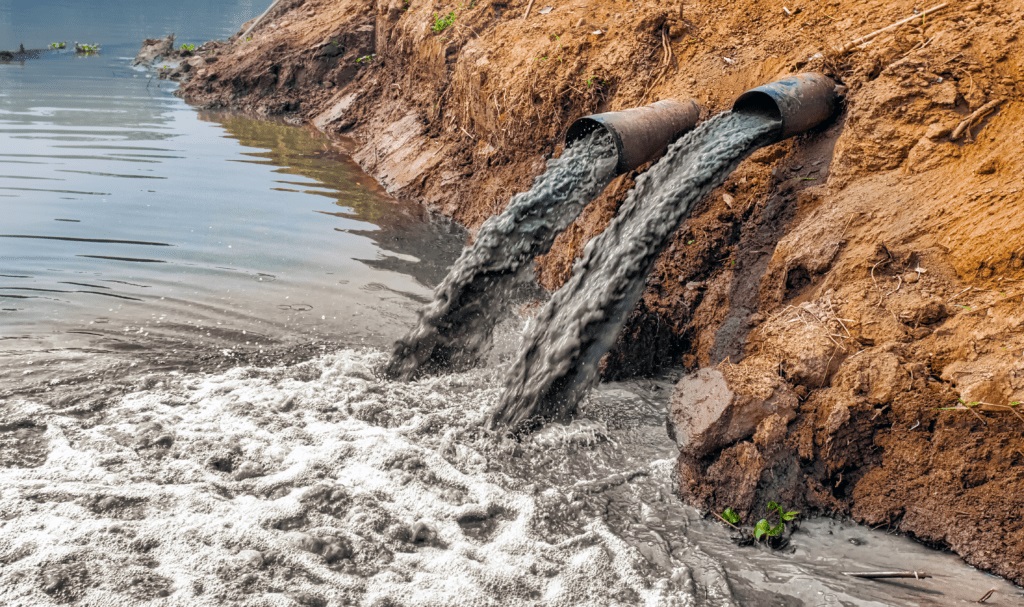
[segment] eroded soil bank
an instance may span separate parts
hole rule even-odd
[[[866,524],[898,530],[960,554],[969,562],[1024,584],[1024,410],[1024,328],[1023,108],[1020,91],[1024,3],[1017,1],[958,3],[842,55],[833,49],[927,7],[907,1],[840,1],[788,6],[742,0],[734,3],[579,0],[535,3],[526,19],[528,0],[449,3],[390,0],[283,0],[245,36],[205,46],[183,64],[183,95],[194,103],[289,117],[356,140],[355,159],[397,196],[417,200],[474,228],[530,183],[573,119],[589,112],[627,108],[668,97],[696,98],[709,114],[726,108],[745,89],[794,71],[822,70],[847,86],[847,107],[833,127],[756,153],[694,213],[662,256],[620,345],[608,360],[606,375],[620,378],[679,363],[696,372],[678,386],[670,427],[680,446],[679,477],[683,498],[710,509],[734,508],[746,519],[756,519],[770,498],[801,508],[849,515]],[[625,175],[588,208],[537,267],[541,284],[553,289],[565,280],[582,246],[605,227],[632,181]],[[958,129],[964,119],[988,105],[979,118]]]

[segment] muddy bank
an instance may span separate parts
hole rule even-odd
[[[755,153],[685,224],[656,266],[645,293],[605,371],[618,378],[681,364],[697,373],[679,386],[671,428],[681,446],[680,485],[684,498],[711,510],[731,507],[754,519],[769,499],[841,514],[955,550],[971,563],[1024,583],[1024,418],[1016,403],[1024,400],[1024,216],[1021,212],[1024,112],[1021,102],[1021,2],[960,3],[841,55],[832,49],[914,13],[914,3],[839,0],[820,6],[782,7],[755,2],[666,4],[645,0],[625,8],[605,1],[535,5],[526,19],[527,1],[441,5],[410,2],[283,0],[247,36],[205,46],[181,63],[184,96],[194,103],[312,122],[325,131],[355,138],[354,158],[396,196],[417,200],[474,228],[530,183],[573,119],[589,112],[630,107],[667,97],[696,98],[709,114],[725,108],[740,91],[794,70],[822,70],[847,86],[847,107],[839,121],[826,130]],[[564,282],[584,244],[606,226],[632,182],[628,174],[612,183],[537,266],[540,283],[553,289]]]

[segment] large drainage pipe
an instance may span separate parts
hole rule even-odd
[[[692,100],[682,101],[667,99],[642,107],[587,116],[579,119],[570,126],[565,137],[565,143],[567,147],[598,129],[609,132],[619,153],[616,174],[622,174],[635,169],[663,153],[671,143],[696,126],[700,116],[700,107]]]
[[[826,76],[816,73],[804,73],[785,78],[750,90],[742,94],[734,103],[733,112],[762,115],[781,120],[782,126],[777,136],[778,141],[804,132],[820,125],[832,117],[838,106],[838,97],[836,83]]]

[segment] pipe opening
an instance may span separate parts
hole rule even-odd
[[[567,131],[565,138],[566,147],[570,147],[578,141],[589,135],[599,129],[607,131],[608,129],[598,121],[589,117],[584,117],[574,122]]]
[[[733,107],[733,112],[749,114],[759,115],[778,120],[783,120],[782,111],[775,99],[770,95],[761,91],[753,90],[745,93],[736,100]]]
[[[781,125],[778,138],[783,139],[809,131],[827,122],[833,115],[837,106],[837,97],[835,81],[822,74],[816,73],[804,73],[790,76],[758,87],[742,94],[734,103],[733,112],[762,116],[779,121]]]
[[[600,131],[610,134],[616,149],[617,159],[616,174],[621,174],[631,169],[626,164],[622,138],[616,129],[606,124],[599,118],[603,115],[597,115],[597,118],[591,117],[584,117],[574,122],[570,127],[565,137],[565,147],[570,147],[578,141],[595,132]]]

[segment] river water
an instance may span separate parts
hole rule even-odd
[[[45,54],[39,60],[0,66],[0,337],[4,352],[75,347],[93,351],[170,349],[181,344],[231,350],[324,342],[388,344],[415,318],[407,302],[427,297],[463,245],[462,230],[427,216],[419,207],[395,202],[326,141],[300,129],[224,115],[199,115],[172,94],[171,86],[129,66],[144,34],[179,33],[179,43],[224,37],[264,7],[250,2],[182,2],[158,7],[130,1],[74,2],[14,2],[0,0],[0,46],[39,48],[56,41],[100,43],[99,56],[77,57],[71,52]]]
[[[496,361],[482,369],[410,382],[382,381],[374,372],[458,255],[466,236],[450,224],[392,200],[325,140],[302,128],[195,112],[129,62],[142,38],[176,31],[182,43],[226,36],[265,6],[254,2],[182,1],[170,4],[99,0],[93,2],[0,0],[0,49],[76,40],[104,46],[98,57],[50,54],[23,64],[0,65],[0,433],[0,605],[83,605],[966,605],[994,587],[993,605],[1021,604],[1021,590],[904,538],[828,519],[805,521],[784,552],[737,547],[722,526],[681,505],[672,490],[675,449],[664,430],[664,410],[675,377],[603,385],[582,403],[577,422],[553,425],[517,443],[488,432],[487,419],[524,322],[518,318],[498,328]],[[926,569],[933,579],[898,583],[865,582],[840,575],[841,570]]]

